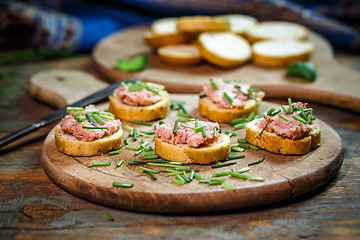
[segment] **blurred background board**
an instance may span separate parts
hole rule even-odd
[[[290,97],[300,99],[306,101],[312,101],[355,111],[360,112],[360,95],[358,94],[360,87],[360,73],[345,67],[340,64],[334,58],[332,49],[329,43],[325,39],[315,32],[310,32],[309,39],[315,46],[315,50],[310,60],[316,67],[318,78],[312,83],[299,78],[286,76],[286,69],[273,69],[255,66],[249,63],[239,67],[230,69],[221,69],[204,62],[198,65],[189,67],[181,67],[168,65],[162,62],[153,49],[147,46],[143,37],[144,33],[150,29],[146,26],[139,26],[130,28],[115,33],[105,38],[96,45],[92,53],[93,60],[100,71],[106,76],[113,81],[119,81],[131,77],[138,77],[144,80],[158,82],[164,84],[170,92],[191,93],[199,93],[201,88],[208,79],[212,77],[221,77],[225,79],[238,79],[255,86],[266,92],[266,96],[270,98],[285,98]],[[133,73],[124,72],[116,69],[115,65],[118,58],[127,59],[137,55],[146,55],[150,57],[149,65],[146,69]]]

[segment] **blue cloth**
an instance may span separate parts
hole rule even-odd
[[[310,29],[321,34],[330,41],[335,49],[350,51],[360,51],[360,1],[354,0],[256,0],[158,0],[107,0],[103,2],[97,1],[65,0],[53,0],[51,6],[38,5],[45,1],[27,1],[28,3],[14,1],[0,0],[0,13],[8,17],[9,25],[0,22],[0,47],[11,47],[15,48],[32,47],[45,47],[62,48],[79,52],[89,52],[98,41],[109,34],[125,28],[151,22],[157,18],[174,16],[195,15],[212,15],[234,13],[250,15],[262,20],[280,20],[296,22],[306,26]],[[19,33],[16,29],[23,29],[27,30]],[[29,5],[33,2],[37,5]]]

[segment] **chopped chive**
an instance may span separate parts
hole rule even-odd
[[[154,163],[151,162],[147,163],[148,165],[159,166],[166,167],[170,167],[182,169],[190,169],[190,167],[186,166],[177,165],[173,164],[168,164]]]
[[[203,180],[204,178],[204,177],[196,173],[194,173],[194,177],[200,180]]]
[[[205,140],[206,138],[207,137],[205,128],[202,128],[202,135]]]
[[[112,155],[119,154],[123,151],[120,149],[118,150],[116,150],[108,152],[109,155]]]
[[[248,91],[249,93],[256,92],[260,92],[260,90],[256,88],[252,87],[249,87]]]
[[[217,90],[219,90],[220,89],[218,85],[217,85],[215,81],[217,80],[215,78],[211,78],[210,80],[212,87],[216,89]]]
[[[106,212],[105,215],[106,217],[109,222],[113,221],[113,219],[112,215],[108,212]]]
[[[125,141],[125,145],[128,145],[129,143],[129,138],[127,137]]]
[[[191,172],[192,171],[199,172],[199,170],[197,169],[192,169],[188,168],[190,169],[185,168],[187,169],[183,168],[175,168],[171,171],[180,171]],[[170,168],[169,170],[171,170]]]
[[[249,163],[248,166],[249,166],[261,163],[264,161],[265,157],[261,157],[260,160],[259,160],[255,162]]]
[[[152,137],[150,135],[140,131],[137,131],[137,134],[141,136],[145,137],[149,138],[147,137]]]
[[[239,87],[235,87],[236,91],[237,90],[244,95],[253,100],[257,102],[259,101],[259,100],[251,95],[248,94],[242,91]]]
[[[278,109],[274,111],[269,115],[272,116],[273,116],[281,112],[281,111],[282,110]]]
[[[240,169],[235,172],[240,173],[246,172],[250,170],[250,167],[247,167]]]
[[[263,132],[264,132],[268,125],[270,121],[270,118],[269,118],[265,126],[259,134],[260,137]]]
[[[145,164],[149,162],[158,163],[166,163],[169,161],[165,160],[152,160],[148,161],[144,160],[135,160],[137,161],[129,162],[127,163],[130,165]]]
[[[310,112],[314,110],[311,108],[307,108],[303,110],[305,111],[303,112]]]
[[[230,172],[230,174],[231,176],[247,180],[248,178],[249,180],[249,176],[247,175],[242,174],[235,172]]]
[[[138,150],[136,151],[140,150],[140,148],[131,146],[125,146],[125,148],[133,150]]]
[[[180,122],[187,122],[197,120],[194,118],[177,118],[177,121]]]
[[[231,151],[242,152],[246,151],[242,148],[238,147],[237,147],[231,147]]]
[[[85,121],[85,117],[83,116],[78,116],[80,117],[75,117],[74,119],[79,122],[84,122]]]
[[[248,143],[248,141],[244,139],[238,139],[238,141],[237,139],[238,143]]]
[[[192,181],[187,177],[183,175],[179,175],[180,177],[184,179],[184,181],[189,183],[190,182]],[[175,176],[176,176],[176,175],[175,174]]]
[[[93,113],[92,113],[91,117],[96,121],[98,122],[102,125],[106,124],[105,123],[105,121],[104,121],[97,115]]]
[[[122,165],[123,161],[124,160],[120,160],[116,167],[120,167]]]
[[[83,129],[108,129],[108,127],[93,126],[82,126]]]
[[[182,180],[174,178],[175,179],[171,179],[173,183],[175,183],[180,185],[184,185],[185,184],[185,180],[182,179]]]
[[[215,177],[223,176],[231,174],[230,173],[230,171],[228,170],[226,171],[224,171],[214,172],[213,175]]]
[[[151,82],[146,82],[146,86],[147,85],[150,87],[154,87],[162,90],[166,88],[165,87],[164,85]]]
[[[140,169],[146,172],[159,173],[161,173],[159,171],[146,168],[142,167],[139,167]]]
[[[279,117],[287,122],[291,121],[286,117],[279,113],[278,115]]]
[[[115,187],[120,187],[131,188],[135,185],[132,183],[117,182],[113,182],[112,186]]]
[[[236,190],[236,187],[232,185],[226,183],[222,183],[221,186],[224,188],[234,191]]]
[[[286,114],[289,115],[290,113],[287,108],[283,105],[281,105],[281,107]]]
[[[84,112],[87,113],[96,113],[96,114],[100,113],[100,109],[98,108],[93,108],[95,109],[91,108],[87,108],[89,109],[84,109]]]
[[[70,114],[74,117],[78,116],[76,117],[80,116],[83,116],[83,112],[73,112]]]
[[[149,171],[146,171],[144,172],[151,176],[154,180],[157,180],[157,178],[153,173]]]
[[[199,127],[199,119],[196,119],[195,122],[195,126],[196,128]]]
[[[213,138],[216,138],[216,127],[214,127],[213,132]]]
[[[65,110],[70,111],[84,111],[84,108],[82,107],[72,107],[70,106],[65,108],[67,109]]]
[[[135,157],[136,156],[143,152],[144,150],[145,149],[141,148],[135,153]]]
[[[137,141],[138,137],[137,136],[137,131],[134,127],[133,132],[133,137],[134,141]]]
[[[251,144],[247,145],[252,149],[256,151],[260,150],[260,148]]]
[[[296,120],[304,124],[307,124],[307,121],[297,115],[293,115],[292,117]]]
[[[204,93],[203,93],[199,95],[199,98],[203,98],[208,96]]]
[[[239,154],[241,155],[233,155],[228,157],[229,160],[238,159],[239,158],[243,158],[246,156],[243,154]]]
[[[111,164],[111,162],[92,162],[92,166],[110,166]]]
[[[248,123],[244,122],[246,123],[241,123],[234,125],[234,129],[236,130],[246,128],[246,124]]]
[[[140,133],[150,135],[152,135],[156,133],[155,131],[151,131],[147,132],[143,131],[138,131],[138,135]]]
[[[256,181],[265,181],[265,179],[261,177],[250,177],[249,180]]]
[[[265,114],[271,116],[272,112],[276,111],[275,110],[275,108],[271,108],[270,110],[267,110],[269,111]]]
[[[151,159],[156,159],[160,157],[156,154],[152,155],[144,156],[143,158],[144,160]]]
[[[189,128],[195,131],[195,127],[190,126],[182,123],[179,124],[184,127]]]
[[[174,124],[174,125],[172,133],[175,135],[177,132],[178,126],[178,122],[177,120]]]
[[[191,181],[194,179],[195,170],[193,168],[190,173],[189,178]]]
[[[99,116],[104,119],[111,120],[115,120],[115,117],[109,116],[106,114],[101,114],[100,112]]]
[[[177,115],[181,117],[191,118],[191,115],[187,114],[188,113],[180,112],[178,110]]]
[[[87,119],[91,125],[94,125],[93,119],[91,117],[89,113],[86,113],[85,115]]]
[[[310,124],[311,120],[313,119],[312,114],[313,113],[311,113],[307,121],[307,124]]]
[[[183,172],[181,171],[175,171],[173,172],[169,172],[168,171],[167,176],[175,176],[176,174],[180,174]]]
[[[230,125],[234,126],[235,125],[240,124],[238,123],[243,123],[245,120],[245,118],[236,118],[238,119],[234,119],[230,121]]]
[[[199,182],[202,183],[208,183],[211,181],[208,179],[199,179]]]
[[[223,95],[230,104],[232,104],[234,100],[235,96],[236,98],[236,93],[233,93],[231,97],[227,92],[223,92]]]
[[[225,182],[225,178],[213,177],[208,178],[211,180],[209,181],[217,182],[221,182],[221,183]]]
[[[142,125],[152,126],[152,123],[150,122],[134,121],[129,122],[132,123]]]
[[[237,163],[235,162],[224,162],[226,163],[215,164],[217,165],[213,165],[210,167],[215,168],[222,167],[232,165]]]
[[[104,112],[109,116],[115,118],[115,115],[109,112]]]
[[[233,133],[232,134],[233,136],[237,136],[237,133],[225,130],[225,132],[224,130],[225,134]]]
[[[293,109],[292,102],[291,98],[288,98],[289,109],[291,114],[293,113]]]
[[[250,146],[239,142],[238,145],[238,146],[243,148],[250,149]]]
[[[246,122],[250,122],[251,121],[255,118],[256,114],[255,112],[251,112],[249,116],[245,119]]]
[[[159,121],[158,125],[161,125],[166,123],[162,120],[160,121]]]

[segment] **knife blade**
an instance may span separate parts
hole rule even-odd
[[[42,118],[36,122],[20,129],[0,139],[0,148],[4,147],[14,141],[51,123],[68,114],[65,107],[64,107]],[[99,101],[104,99],[112,94],[114,90],[120,86],[122,82],[126,83],[139,81],[141,80],[137,78],[128,79],[123,81],[114,83],[109,86],[82,99],[76,102],[71,104],[71,106],[85,107],[85,106]]]

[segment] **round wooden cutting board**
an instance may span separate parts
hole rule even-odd
[[[228,69],[221,69],[204,62],[195,66],[185,67],[173,66],[163,63],[157,55],[155,50],[146,45],[143,34],[151,28],[144,26],[139,26],[120,31],[108,36],[99,42],[94,48],[92,55],[94,61],[102,73],[110,79],[114,81],[120,81],[132,77],[137,77],[143,80],[158,82],[167,86],[168,91],[176,93],[199,93],[202,87],[209,78],[216,77],[220,77],[226,79],[235,79],[240,80],[244,83],[250,84],[266,92],[266,96],[272,98],[286,98],[290,97],[306,101],[311,101],[330,105],[354,111],[360,112],[360,97],[359,93],[360,85],[360,73],[340,65],[334,58],[331,46],[326,40],[318,34],[311,31],[308,40],[314,44],[315,50],[310,60],[315,66],[317,70],[317,78],[315,82],[309,82],[299,78],[286,76],[286,68],[274,69],[255,66],[251,62],[239,67]],[[116,63],[118,58],[127,59],[137,55],[148,55],[150,60],[148,67],[141,71],[129,73],[116,69]]]
[[[341,140],[335,130],[320,120],[316,120],[322,131],[322,140],[321,147],[303,156],[286,156],[274,154],[263,150],[257,151],[249,149],[239,153],[232,152],[231,155],[244,154],[245,158],[228,161],[237,161],[235,165],[219,168],[211,168],[211,165],[190,165],[195,169],[200,169],[199,174],[207,178],[211,177],[213,172],[230,170],[234,167],[238,170],[257,160],[264,156],[265,160],[261,164],[252,165],[250,171],[245,173],[250,176],[256,176],[265,178],[264,182],[247,180],[226,176],[226,182],[237,187],[235,191],[225,189],[218,185],[209,185],[205,183],[199,183],[198,178],[184,185],[179,185],[171,182],[172,176],[167,176],[165,172],[158,173],[156,181],[138,167],[142,166],[156,170],[161,170],[165,168],[146,165],[129,165],[128,162],[142,159],[141,155],[135,156],[136,151],[123,148],[122,154],[110,156],[106,154],[101,156],[87,157],[72,157],[59,152],[55,146],[54,129],[48,134],[42,149],[42,164],[49,177],[58,185],[72,194],[97,203],[124,209],[154,212],[188,212],[211,211],[238,208],[269,203],[295,197],[315,189],[330,180],[336,173],[342,164],[343,156]],[[198,114],[198,95],[190,95],[172,94],[171,99],[186,102],[185,107],[189,114],[200,119],[206,120]],[[240,138],[245,139],[245,129],[236,130],[228,124],[221,124],[222,130],[236,131],[237,135],[231,138],[233,144]],[[155,124],[159,121],[154,121],[152,126],[137,125],[122,121],[122,125],[129,125],[134,127],[139,131],[153,131]],[[132,138],[129,145],[139,147],[142,138],[154,148],[154,137],[147,138],[140,137],[136,143]],[[112,182],[127,182],[135,184],[132,188],[122,188],[112,187]],[[111,161],[111,166],[91,167],[91,163],[95,161]],[[272,107],[278,107],[278,105],[268,102],[263,102],[261,113],[265,112]],[[163,121],[169,122],[177,117],[176,111],[171,111]],[[117,169],[116,165],[122,158],[123,164]],[[124,130],[124,140],[128,135],[128,131]],[[108,105],[106,104],[102,107],[107,110]],[[313,112],[316,116],[316,108]]]

